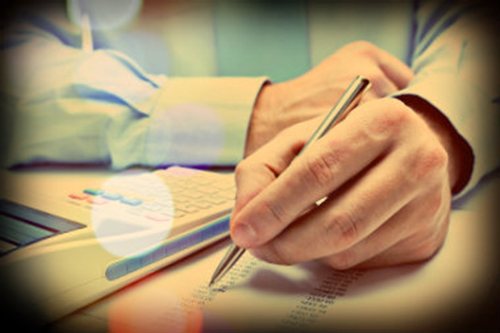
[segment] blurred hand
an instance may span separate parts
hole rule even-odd
[[[273,140],[239,164],[236,171],[237,195],[235,208],[231,222],[231,236],[236,244],[251,251],[254,255],[266,261],[279,264],[292,264],[310,260],[318,260],[338,269],[392,265],[420,261],[431,257],[441,246],[447,233],[451,202],[451,186],[457,181],[458,167],[454,145],[445,129],[425,114],[415,112],[399,100],[387,97],[365,103],[353,110],[345,120],[336,126],[301,155],[297,155],[321,119],[317,118],[286,129]],[[316,201],[328,197],[321,205],[316,206]]]
[[[376,98],[384,97],[407,86],[413,75],[411,69],[395,57],[367,42],[355,42],[342,48],[317,66],[305,74],[295,79],[281,83],[264,85],[258,97],[253,111],[248,133],[246,152],[247,156],[272,138],[282,130],[292,125],[315,117],[328,112],[353,79],[358,75],[366,76],[372,83],[372,87],[365,97],[364,101]]]

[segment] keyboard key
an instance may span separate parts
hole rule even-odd
[[[132,206],[137,206],[142,204],[143,202],[142,200],[134,198],[127,197],[123,197],[119,200],[123,203]]]
[[[90,195],[83,193],[70,193],[68,196],[73,199],[80,200],[84,200],[90,197],[88,196]]]
[[[89,188],[85,189],[84,188],[83,193],[84,193],[94,196],[96,196],[102,193],[103,192],[99,189]]]
[[[117,193],[105,191],[100,195],[105,198],[109,200],[120,200],[122,197],[123,196]]]

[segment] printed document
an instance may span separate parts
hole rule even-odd
[[[337,271],[313,262],[290,266],[279,266],[261,262],[246,253],[233,269],[213,288],[207,286],[214,269],[225,254],[229,241],[224,241],[181,262],[148,277],[86,308],[55,323],[53,327],[56,331],[159,332],[269,332],[390,331],[423,331],[450,326],[463,315],[469,317],[489,293],[498,275],[496,236],[491,231],[491,222],[487,212],[453,211],[451,219],[449,235],[441,251],[429,262],[382,269]]]

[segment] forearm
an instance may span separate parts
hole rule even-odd
[[[120,53],[107,50],[99,50],[89,53],[84,52],[73,43],[65,44],[64,32],[53,26],[45,30],[30,24],[26,24],[11,30],[3,44],[2,54],[8,69],[7,80],[10,84],[2,86],[2,94],[12,101],[14,106],[7,111],[13,134],[8,147],[7,160],[2,162],[8,166],[38,162],[79,163],[107,163],[118,169],[133,165],[155,166],[169,164],[179,164],[234,165],[242,159],[250,114],[257,94],[266,78],[168,78],[163,75],[151,75],[145,72],[132,60]]]

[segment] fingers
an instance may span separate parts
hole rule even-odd
[[[381,226],[395,215],[413,199],[415,195],[413,187],[405,185],[406,174],[398,168],[400,161],[398,157],[391,156],[380,162],[348,184],[340,192],[336,192],[315,211],[302,216],[299,220],[291,225],[268,244],[263,245],[257,250],[256,254],[272,262],[278,262],[290,264],[329,256],[352,248],[378,229],[388,229],[385,233],[392,232],[391,227]],[[293,249],[303,249],[297,252]]]
[[[336,254],[324,257],[320,261],[336,269],[348,269],[353,267],[362,268],[370,268],[411,263],[426,260],[436,253],[443,243],[448,227],[450,208],[446,205],[428,204],[430,199],[435,199],[434,203],[439,202],[444,202],[448,201],[449,191],[438,191],[428,196],[423,196],[411,202],[374,232],[364,239],[350,248]],[[429,198],[429,196],[436,196],[438,192],[442,197]]]
[[[344,266],[349,269],[353,267],[362,268],[374,268],[392,266],[421,262],[429,259],[437,253],[444,243],[448,228],[450,215],[448,214],[443,218],[441,226],[438,232],[429,235],[429,232],[422,232],[414,234],[405,239],[401,240],[384,251],[379,253],[375,252],[365,260],[361,258],[355,261],[360,264]],[[322,261],[334,268],[338,259],[329,258]],[[412,221],[415,223],[422,221]]]
[[[362,229],[369,221],[364,221],[360,224],[360,228],[356,227],[358,237],[354,240],[352,245],[345,247],[345,234],[349,238],[351,234],[342,232],[338,233],[320,232],[306,232],[304,225],[310,226],[319,221],[304,220],[288,229],[271,242],[251,251],[256,256],[267,261],[280,264],[292,264],[303,261],[316,259],[336,269],[346,269],[354,267],[363,268],[369,268],[421,261],[429,258],[439,249],[443,242],[446,234],[449,218],[449,206],[436,203],[448,201],[449,191],[444,190],[431,193],[432,198],[426,195],[411,201],[386,221],[381,218],[368,217],[371,221],[379,220],[374,224],[379,225],[368,236],[364,236]],[[334,230],[354,230],[351,228],[341,228]],[[433,204],[429,205],[429,199],[435,199]],[[327,225],[331,225],[332,221],[326,220]],[[312,237],[307,241],[305,237]]]
[[[250,201],[243,209],[233,216],[233,223],[232,238],[239,246],[247,248],[262,245],[277,235],[309,207],[316,202],[339,188],[353,177],[358,174],[375,160],[381,157],[390,146],[392,138],[390,130],[372,121],[376,110],[381,110],[385,113],[391,114],[391,108],[401,107],[401,102],[384,102],[384,107],[380,109],[378,100],[359,107],[345,120],[334,128],[307,151],[294,160],[281,174],[275,181],[271,183]]]

